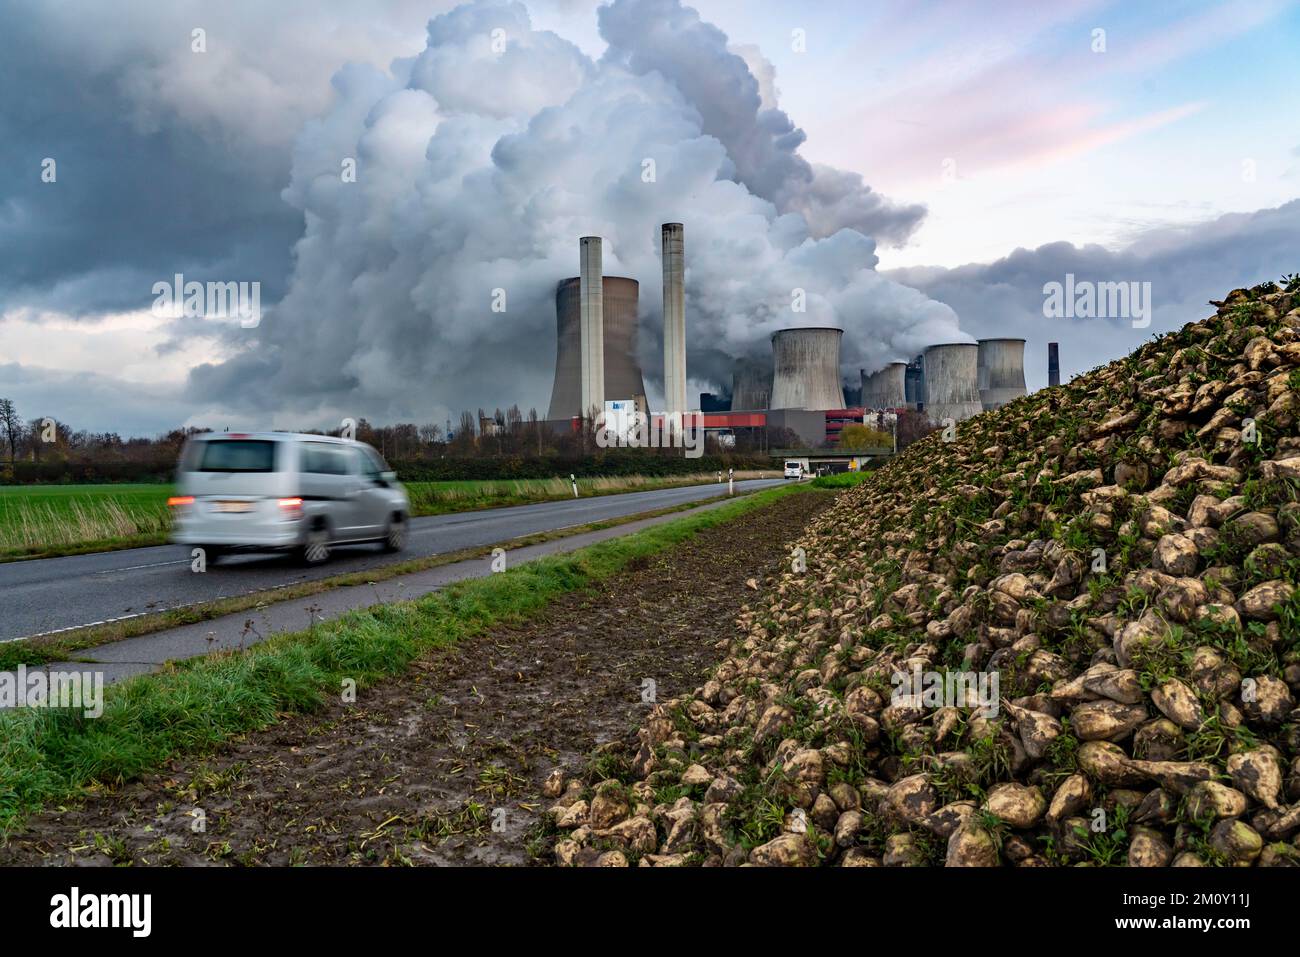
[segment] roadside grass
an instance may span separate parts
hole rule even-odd
[[[820,476],[812,480],[811,485],[816,488],[831,489],[842,489],[857,486],[868,479],[870,473],[861,471],[852,471]]]
[[[25,817],[48,803],[73,801],[87,786],[120,784],[181,755],[208,751],[231,736],[270,726],[283,714],[316,711],[350,679],[362,688],[401,672],[420,654],[481,632],[497,624],[525,620],[561,594],[597,584],[637,560],[671,547],[703,530],[731,520],[786,495],[804,493],[808,487],[788,486],[761,491],[714,509],[597,544],[563,556],[546,557],[486,578],[460,582],[421,598],[356,611],[301,632],[279,635],[244,651],[223,653],[173,664],[160,674],[137,677],[105,689],[103,715],[90,720],[79,710],[39,708],[0,711],[0,832],[12,831]]]
[[[0,486],[0,562],[165,544],[170,526],[166,503],[174,488],[168,484]],[[572,497],[572,485],[566,477],[553,479],[417,482],[405,483],[415,517],[556,500]],[[718,481],[716,472],[664,477],[650,476],[601,477],[578,479],[579,495],[584,497],[703,484]],[[757,478],[769,473],[738,472],[736,479]]]
[[[164,541],[169,525],[166,504],[171,486],[153,484],[34,486],[0,486],[0,560],[50,554],[66,554],[70,550],[95,550],[153,544]]]

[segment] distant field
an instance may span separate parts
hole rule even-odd
[[[0,558],[66,553],[153,544],[163,541],[169,524],[166,505],[172,487],[159,484],[109,484],[103,485],[31,486],[0,486]]]
[[[0,486],[0,560],[66,554],[164,543],[169,526],[166,503],[173,487],[165,484],[105,484],[93,485]],[[416,516],[571,498],[573,490],[567,477],[545,480],[511,480],[420,482],[404,483]],[[585,496],[693,485],[716,480],[716,473],[695,476],[594,478],[578,479],[579,494]],[[761,477],[762,472],[736,473],[736,479]]]

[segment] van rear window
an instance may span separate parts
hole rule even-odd
[[[276,442],[261,440],[232,440],[209,440],[202,443],[203,448],[193,471],[204,472],[223,472],[264,473],[274,471]]]

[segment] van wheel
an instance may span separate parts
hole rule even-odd
[[[328,558],[330,553],[330,544],[328,528],[323,525],[318,525],[307,532],[305,540],[299,551],[301,563],[311,566],[323,564]]]
[[[197,547],[203,550],[205,561],[207,565],[214,565],[226,554],[225,549],[221,546],[204,544]]]
[[[390,552],[399,552],[405,549],[408,536],[408,524],[404,516],[396,515],[388,524],[384,540],[384,550]]]

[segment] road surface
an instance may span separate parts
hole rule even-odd
[[[377,545],[338,546],[325,566],[309,569],[298,566],[291,558],[277,555],[229,555],[202,575],[191,572],[188,546],[170,545],[0,564],[0,642],[8,641],[123,619],[381,566],[395,562],[502,543],[515,538],[644,513],[716,497],[726,488],[713,484],[609,495],[418,518],[412,519],[407,549],[399,555],[384,554]],[[738,493],[782,484],[782,479],[736,482]]]

